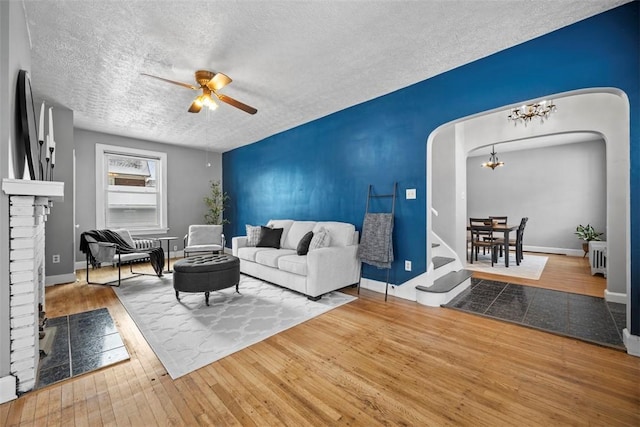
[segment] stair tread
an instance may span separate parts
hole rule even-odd
[[[434,269],[440,268],[441,267],[451,262],[455,261],[455,258],[444,257],[438,256],[432,257],[432,261],[434,265]]]
[[[438,243],[432,243],[432,246],[430,247],[435,248],[440,246],[440,244]]]
[[[448,273],[442,277],[434,281],[434,284],[430,287],[422,286],[420,285],[416,286],[416,289],[422,291],[436,293],[443,293],[448,292],[472,276],[472,271],[464,269],[457,271]]]

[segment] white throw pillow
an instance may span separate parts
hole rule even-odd
[[[320,228],[317,232],[314,232],[313,237],[310,243],[309,247],[309,251],[329,246],[331,237],[328,231],[324,228]]]
[[[261,226],[254,226],[246,224],[247,247],[256,247],[257,244],[260,239],[261,233]]]

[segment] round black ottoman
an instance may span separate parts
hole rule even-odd
[[[204,292],[206,305],[209,306],[209,296],[210,292],[234,286],[236,286],[236,292],[239,292],[238,288],[240,279],[239,262],[239,258],[226,254],[216,254],[214,255],[194,256],[180,260],[174,263],[173,268],[173,281],[176,297],[179,301],[179,292]]]

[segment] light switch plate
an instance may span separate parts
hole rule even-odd
[[[407,260],[405,260],[405,271],[411,271],[412,267],[412,265],[411,261]]]
[[[406,199],[416,199],[416,189],[406,189]]]

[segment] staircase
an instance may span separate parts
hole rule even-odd
[[[433,233],[432,254],[432,258],[431,262],[434,266],[429,268],[427,277],[432,280],[430,285],[416,285],[416,301],[421,304],[429,306],[436,307],[447,303],[470,286],[472,272],[462,268],[462,264],[453,250],[441,241],[438,236]]]

